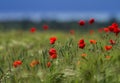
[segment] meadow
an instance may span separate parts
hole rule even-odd
[[[0,32],[0,83],[120,83],[120,36],[119,34],[120,30],[117,25],[118,24],[114,23],[109,27],[93,31],[80,32],[73,30],[66,32],[48,30],[42,31],[38,31],[33,28],[29,31],[18,31],[20,30],[14,31]]]

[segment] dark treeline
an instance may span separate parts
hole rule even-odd
[[[37,30],[43,30],[42,27],[45,23],[46,24],[48,25],[50,30],[64,30],[62,31],[73,29],[77,30],[81,27],[83,26],[79,26],[78,21],[68,21],[64,22],[58,21],[47,21],[43,20],[39,22],[32,21],[28,20],[24,20],[22,21],[4,21],[2,22],[1,20],[0,25],[0,30],[4,30],[5,31],[14,29],[15,30],[20,30],[18,29],[22,30],[20,29],[24,30],[28,30],[32,27],[36,27]],[[87,27],[85,28],[80,28],[83,30],[96,29],[105,27],[113,23],[113,22],[117,22],[118,23],[115,19],[112,19],[106,22],[102,21],[104,22],[97,22],[97,20],[94,24],[90,25],[86,20],[86,23],[84,27]]]

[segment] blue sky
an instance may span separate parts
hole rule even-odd
[[[12,13],[24,13],[28,14],[32,12],[32,13],[36,13],[41,12],[41,13],[54,12],[58,12],[56,13],[62,12],[62,13],[66,12],[70,13],[69,12],[73,13],[78,12],[83,12],[81,13],[86,12],[86,13],[88,12],[101,13],[116,14],[120,13],[120,0],[0,0],[0,13],[5,13],[3,14]]]
[[[51,11],[57,12],[55,11],[62,12],[101,12],[116,13],[120,11],[119,9],[120,7],[120,0],[0,0],[0,12],[50,12],[48,11],[52,12]]]

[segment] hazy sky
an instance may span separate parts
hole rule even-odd
[[[0,0],[0,12],[103,12],[112,13],[116,13],[120,12],[120,0]]]

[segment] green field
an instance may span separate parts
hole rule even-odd
[[[48,31],[36,31],[35,33],[31,33],[26,31],[18,31],[0,32],[0,83],[120,83],[120,34],[116,37],[114,33],[108,33],[95,31],[93,34],[89,34],[89,32],[79,32],[75,31],[75,34],[72,35],[68,32],[52,31],[46,30]],[[50,58],[49,51],[52,48],[56,49],[57,54],[57,58],[54,59]],[[84,39],[85,45],[84,49],[79,48],[78,43],[80,39]],[[54,35],[57,39],[54,44],[50,44],[50,37],[54,37]],[[21,60],[21,64],[16,67],[13,65],[16,60]],[[108,45],[112,46],[112,49],[108,50],[105,50],[104,46]],[[111,45],[109,41],[110,39],[115,40],[115,44]],[[91,39],[96,41],[98,43],[91,44],[90,41]]]

